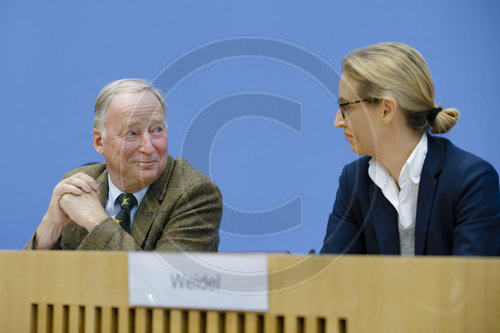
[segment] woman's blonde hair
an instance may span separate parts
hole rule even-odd
[[[345,56],[342,62],[342,69],[344,74],[360,83],[358,93],[360,97],[365,98],[371,97],[380,99],[393,96],[401,110],[405,115],[411,128],[420,133],[430,127],[432,133],[445,133],[453,127],[459,118],[459,111],[454,108],[441,109],[438,105],[434,105],[434,88],[431,74],[426,62],[420,53],[411,47],[402,43],[386,42],[353,50]]]

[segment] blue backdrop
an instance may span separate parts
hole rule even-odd
[[[301,253],[320,248],[333,202],[342,166],[356,158],[345,141],[342,131],[333,127],[340,60],[347,52],[358,47],[384,41],[400,41],[415,47],[424,55],[433,73],[437,103],[459,109],[462,114],[458,123],[447,136],[459,146],[489,160],[496,169],[500,170],[498,90],[500,86],[500,1],[473,1],[398,0],[382,1],[185,1],[32,1],[0,2],[0,88],[3,124],[1,134],[5,147],[1,165],[2,184],[0,249],[21,249],[32,234],[45,212],[54,186],[65,172],[90,161],[102,161],[91,144],[94,101],[101,87],[113,80],[128,77],[152,79],[166,94],[168,107],[169,149],[173,157],[183,156],[214,179],[221,189],[225,202],[220,251],[289,251]]]

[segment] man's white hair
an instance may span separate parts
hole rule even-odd
[[[106,118],[108,105],[114,96],[119,93],[126,92],[133,92],[150,91],[157,97],[161,105],[165,118],[167,108],[162,93],[149,82],[142,79],[121,79],[112,82],[103,87],[98,96],[95,103],[94,128],[100,131],[102,136],[105,137],[105,126],[104,126]]]

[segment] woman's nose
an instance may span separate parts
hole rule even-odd
[[[340,109],[341,108],[339,108],[336,113],[334,122],[334,126],[338,128],[343,127],[345,127],[345,120]]]

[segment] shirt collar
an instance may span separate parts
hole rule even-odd
[[[419,142],[412,152],[401,170],[398,182],[401,189],[411,182],[415,184],[419,184],[422,170],[428,148],[428,140],[425,131]],[[392,177],[383,165],[373,158],[369,162],[368,174],[372,180],[378,187],[383,188],[387,186]]]
[[[116,187],[114,183],[112,182],[108,172],[108,181],[109,187],[108,198],[110,202],[115,203],[118,196],[123,193],[120,189]],[[148,185],[147,187],[138,191],[133,193],[133,194],[137,201],[137,207],[139,207],[149,187]]]
[[[428,140],[425,131],[419,142],[410,155],[405,164],[400,174],[400,185],[401,183],[402,177],[404,177],[415,184],[419,184],[422,170],[428,148]],[[407,172],[407,175],[403,175],[403,171]]]

